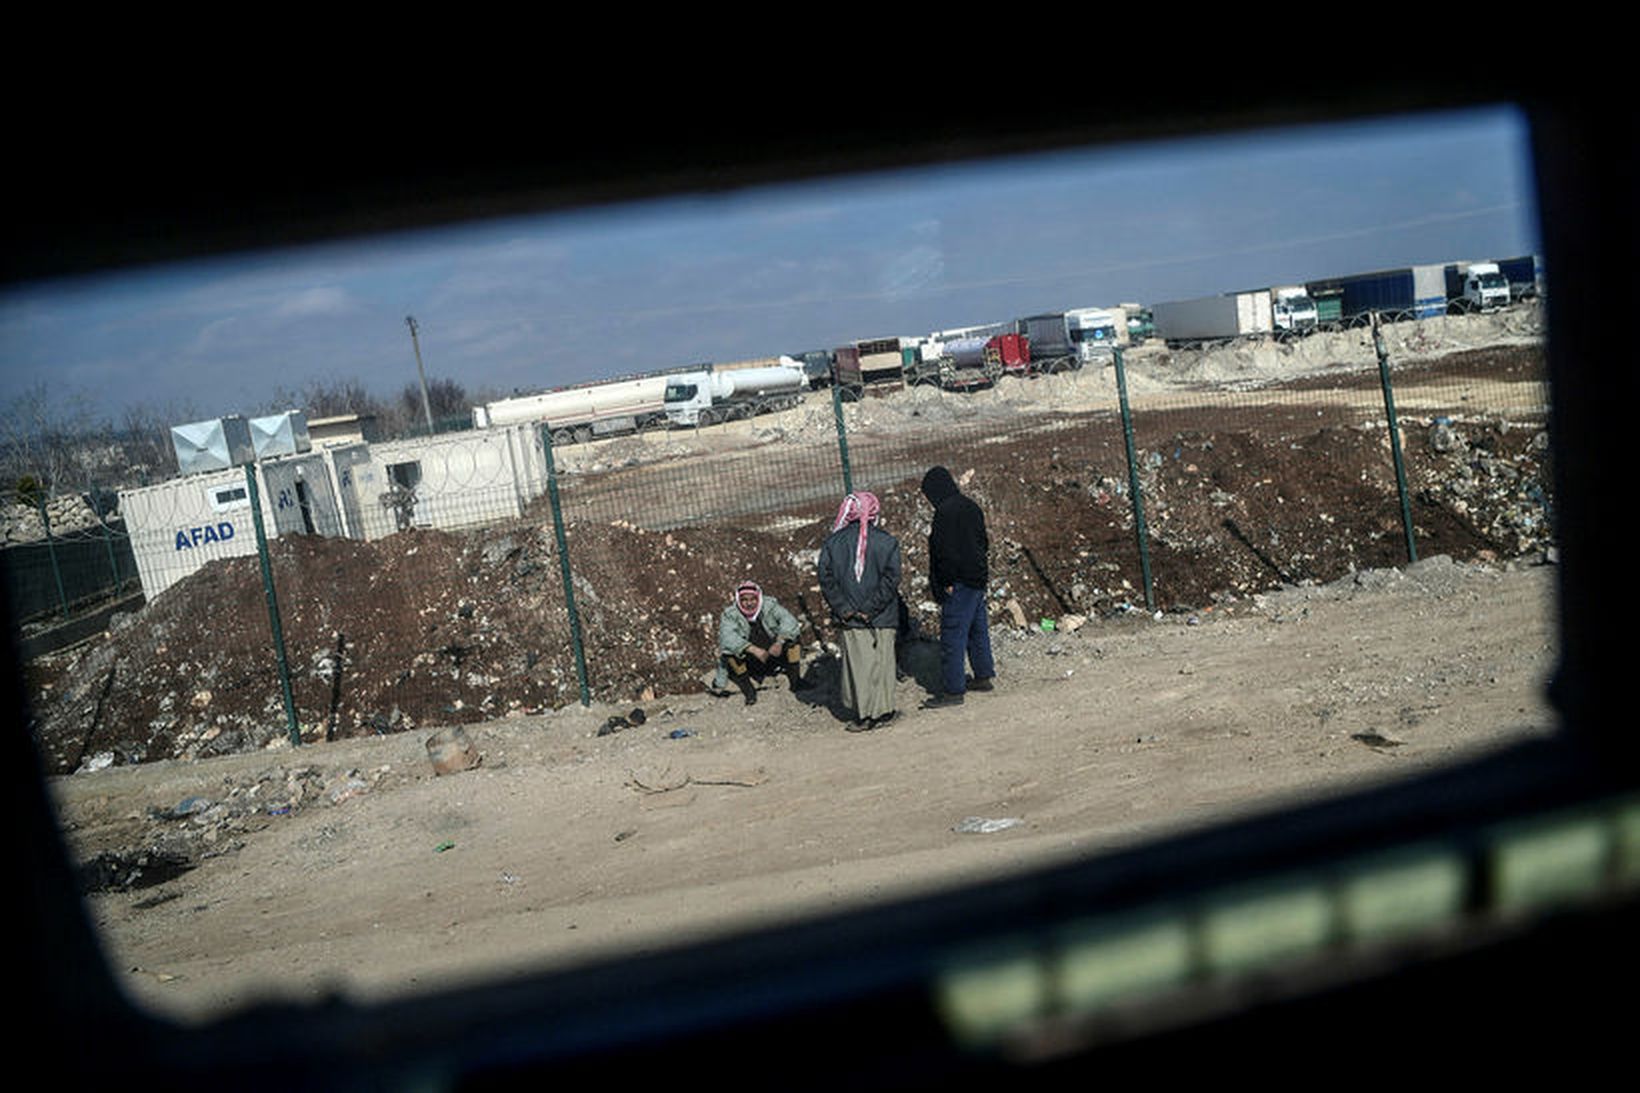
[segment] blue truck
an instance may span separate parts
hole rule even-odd
[[[1448,306],[1445,265],[1419,265],[1310,282],[1306,285],[1312,297],[1338,300],[1339,309],[1337,321],[1347,325],[1362,321],[1374,311],[1390,321],[1405,318],[1426,318],[1445,314]]]

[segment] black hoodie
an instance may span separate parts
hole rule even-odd
[[[984,590],[988,580],[988,536],[982,511],[974,501],[962,494],[949,471],[944,466],[935,466],[927,472],[921,484],[921,491],[935,509],[929,541],[930,581],[935,600],[944,601],[946,587],[959,583]]]

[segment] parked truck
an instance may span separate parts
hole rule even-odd
[[[1489,311],[1508,306],[1511,298],[1510,283],[1497,262],[1455,262],[1444,267],[1446,297],[1452,309],[1470,311]]]
[[[1251,336],[1271,334],[1274,330],[1271,296],[1267,289],[1154,304],[1152,310],[1156,333],[1171,348],[1182,348]]]
[[[1027,338],[1031,357],[1031,371],[1035,373],[1054,373],[1081,368],[1091,357],[1093,349],[1090,343],[1085,350],[1078,329],[1078,337],[1073,338],[1071,323],[1066,312],[1054,312],[1029,316],[1018,320],[1018,332]]]
[[[1144,344],[1148,339],[1156,336],[1153,314],[1151,310],[1136,303],[1124,303],[1119,306],[1125,317],[1128,344],[1136,346]]]
[[[1114,360],[1114,348],[1126,341],[1126,317],[1120,308],[1078,308],[1066,312],[1066,322],[1071,342],[1076,348],[1079,359],[1083,364],[1097,362],[1107,363]]]
[[[1497,260],[1499,269],[1508,283],[1512,300],[1531,299],[1539,295],[1542,270],[1536,257],[1530,255]]]
[[[1373,312],[1390,321],[1406,318],[1425,318],[1446,314],[1447,298],[1444,267],[1440,265],[1421,265],[1354,275],[1306,283],[1312,297],[1329,305],[1336,299],[1339,325],[1349,325],[1364,322]],[[1318,319],[1324,315],[1322,307],[1318,305]]]
[[[846,397],[857,399],[868,394],[884,394],[903,387],[905,380],[901,337],[867,339],[834,350],[834,382],[844,390]]]
[[[997,383],[1007,371],[1022,374],[1029,368],[1028,340],[1017,333],[1001,333],[988,336],[982,334],[956,337],[945,340],[930,340],[922,344],[917,362],[907,367],[906,380],[907,384],[931,383],[948,390],[967,390]]]
[[[767,367],[684,373],[669,377],[664,395],[666,419],[675,426],[703,426],[791,408],[799,404],[809,382],[801,362],[785,356],[778,365]]]
[[[821,349],[805,351],[789,355],[801,363],[811,389],[818,390],[831,385],[834,381],[835,354],[832,350]]]
[[[1279,335],[1295,336],[1311,332],[1317,327],[1319,316],[1316,302],[1304,285],[1293,285],[1270,288],[1272,324]]]
[[[548,427],[554,444],[585,443],[597,438],[630,434],[666,422],[664,399],[668,383],[667,375],[649,375],[578,385],[535,394],[498,400],[472,408],[475,428],[511,425],[526,422],[542,422]]]

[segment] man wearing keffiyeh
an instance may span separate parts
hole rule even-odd
[[[733,677],[748,705],[756,703],[756,684],[782,670],[790,678],[793,691],[806,689],[810,684],[801,677],[801,654],[797,639],[801,627],[796,618],[773,598],[764,594],[758,584],[748,580],[737,586],[734,600],[724,610],[720,618],[719,635],[720,661],[714,687],[720,689],[726,678]]]
[[[837,514],[832,532],[821,547],[817,564],[821,591],[841,628],[842,657],[840,698],[855,714],[850,732],[875,729],[895,719],[895,639],[899,616],[898,586],[902,570],[899,542],[878,525],[880,506],[876,496],[863,490],[845,496]]]

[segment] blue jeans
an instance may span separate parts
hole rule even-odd
[[[942,605],[940,632],[943,683],[946,694],[961,695],[966,691],[964,655],[976,679],[994,678],[995,672],[990,642],[984,590],[958,583]]]

